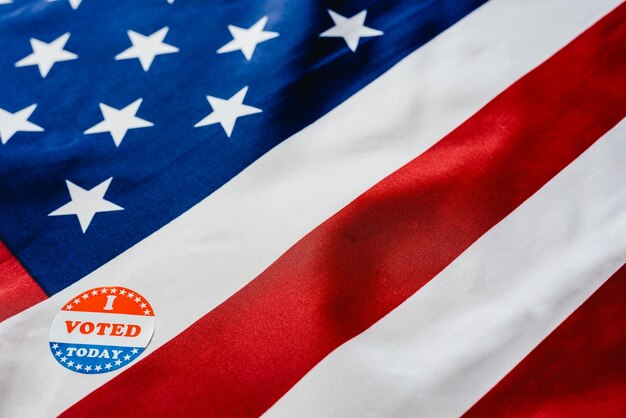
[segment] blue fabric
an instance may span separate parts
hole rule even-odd
[[[0,149],[0,237],[49,295],[58,292],[154,232],[224,184],[273,147],[316,120],[487,0],[380,0],[340,1],[299,0],[233,1],[179,0],[171,6],[164,0],[105,1],[84,0],[77,10],[72,10],[67,2],[17,1],[0,7],[0,79],[2,83],[0,107],[13,112],[37,102],[38,108],[29,120],[45,128],[43,133],[18,133]],[[48,217],[49,213],[69,201],[66,179],[88,190],[110,177],[114,178],[105,197],[126,210],[97,214],[84,235],[75,216]],[[219,124],[196,129],[192,126],[212,111],[205,95],[228,98],[248,84],[249,90],[244,103],[263,109],[263,113],[239,119],[230,140]],[[109,134],[83,135],[84,131],[102,120],[100,101],[119,109],[140,98],[144,99],[137,116],[154,123],[155,127],[129,130],[118,149]],[[143,71],[137,59],[117,61],[113,57],[130,46],[127,29],[148,35],[166,26],[171,29],[164,41],[181,49],[179,53],[157,56],[148,72]],[[43,80],[35,66],[15,68],[14,63],[31,53],[29,38],[50,42],[68,31],[72,35],[65,49],[79,55],[79,60],[57,63]],[[366,26],[384,31],[384,36],[362,38],[356,53],[351,52],[341,38],[319,38],[320,33],[333,26],[327,8],[349,17],[367,8]],[[214,52],[232,39],[227,24],[248,28],[266,14],[269,18],[265,30],[279,32],[281,37],[259,44],[249,63],[239,51],[219,55]]]

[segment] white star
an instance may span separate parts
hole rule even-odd
[[[125,295],[126,293],[126,291],[122,289],[121,291],[120,289],[120,293],[121,295]]]
[[[269,40],[278,37],[279,33],[266,31],[263,30],[269,17],[265,16],[248,29],[238,27],[233,25],[229,25],[228,29],[233,37],[233,40],[229,42],[216,51],[219,54],[240,50],[248,61],[250,60],[258,44]]]
[[[1,108],[0,109],[0,139],[2,144],[6,144],[16,132],[41,132],[45,130],[43,128],[29,121],[28,120],[37,107],[38,105],[34,104],[14,113],[11,113]]]
[[[137,348],[133,348],[132,353],[133,354],[137,354],[138,353],[138,349]]]
[[[56,343],[52,345],[53,350],[54,349],[58,349],[59,345],[58,347],[58,343],[57,345]]]
[[[80,364],[78,364],[74,367],[78,370],[82,369],[82,365]]]
[[[88,366],[85,367],[85,371],[91,371],[92,367],[88,365]]]
[[[64,362],[67,360],[67,357],[63,356],[65,357],[61,357],[61,361]]]
[[[89,295],[86,293],[82,295],[82,298],[85,299],[89,298]]]
[[[114,294],[117,293],[117,289],[116,288],[112,288],[111,290],[110,288],[110,293]]]
[[[94,296],[98,295],[98,290],[94,290],[90,293]]]
[[[68,310],[71,310],[72,308],[72,304],[70,304],[66,306],[67,311]]]
[[[123,51],[114,58],[120,60],[138,58],[141,64],[143,69],[147,72],[156,56],[159,55],[179,52],[178,48],[163,42],[168,32],[169,28],[165,27],[150,35],[146,36],[130,30],[127,31],[128,35],[133,46]]]
[[[125,358],[123,359],[127,361],[130,360],[131,356],[127,354],[128,355],[126,355],[122,358]]]
[[[141,104],[143,99],[140,98],[122,109],[116,109],[103,103],[99,104],[104,120],[95,125],[84,132],[86,134],[90,134],[108,132],[110,133],[116,146],[120,145],[128,130],[132,129],[149,127],[153,126],[153,123],[135,116]]]
[[[147,306],[146,303],[141,303],[140,307],[143,309],[144,308]]]
[[[74,365],[74,362],[73,361],[69,361],[67,365],[69,366],[67,367],[70,367]]]
[[[111,363],[107,363],[105,366],[106,369],[110,369],[112,367]]]
[[[318,35],[321,37],[340,37],[344,39],[350,49],[355,53],[361,37],[369,37],[380,36],[384,34],[382,31],[368,27],[364,25],[367,13],[367,10],[364,10],[350,18],[347,18],[329,9],[328,12],[335,24],[335,26]]]
[[[76,10],[80,5],[82,1],[83,0],[69,0],[69,4],[71,5],[72,9]],[[48,0],[49,2],[58,1],[60,0]]]
[[[248,85],[227,100],[211,96],[207,96],[208,101],[213,110],[210,114],[193,126],[200,127],[220,123],[229,138],[234,128],[236,122],[239,117],[250,115],[262,112],[261,109],[243,104],[243,101],[248,90]]]
[[[74,299],[74,303],[77,305],[82,301],[79,299]]]
[[[123,210],[123,208],[103,198],[112,180],[111,177],[88,191],[67,180],[66,182],[71,199],[71,201],[52,212],[47,216],[77,215],[83,233],[85,233],[91,222],[95,214],[101,212],[106,212]]]
[[[56,356],[61,356],[62,354],[62,352],[60,351],[56,351]]]
[[[33,53],[15,63],[15,67],[20,67],[36,65],[38,66],[41,76],[45,78],[55,63],[60,62],[77,59],[77,55],[64,49],[65,45],[69,39],[71,33],[66,33],[61,36],[50,43],[46,43],[31,37],[30,41]]]
[[[134,298],[135,294],[134,296],[134,293],[130,292],[132,293],[128,293],[126,296],[131,299]]]
[[[95,371],[99,371],[103,368],[99,365],[96,365],[95,370]]]
[[[115,363],[115,365],[121,365],[122,361],[121,363],[121,360],[116,360]]]
[[[148,316],[150,314],[150,310],[147,310],[147,309],[143,311],[145,316]]]

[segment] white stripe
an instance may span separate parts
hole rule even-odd
[[[619,268],[626,263],[626,122],[621,123],[514,212],[493,228],[423,288],[371,328],[331,353],[267,412],[266,417],[370,416],[375,417],[457,417],[476,402]]]
[[[95,312],[67,311],[59,311],[51,327],[49,337],[50,342],[71,343],[104,345],[130,347],[145,347],[152,336],[155,320],[154,316],[145,316],[121,314],[111,314]],[[121,325],[116,328],[118,334],[125,334],[128,330],[127,325],[138,326],[140,331],[136,336],[114,335],[114,325]],[[84,329],[92,330],[87,334],[83,334],[80,329],[86,322],[94,325]],[[70,333],[66,321],[75,326]],[[99,324],[106,324],[99,328],[95,328]],[[98,334],[101,330],[103,331],[103,335]]]
[[[321,119],[278,146],[223,187],[183,215],[96,271],[48,300],[0,324],[0,416],[43,416],[56,414],[115,376],[118,372],[88,377],[66,371],[52,359],[47,346],[48,330],[53,317],[64,301],[87,289],[102,285],[117,285],[135,289],[149,300],[157,313],[155,335],[147,351],[156,349],[227,298],[256,276],[300,238],[374,184],[425,150],[471,115],[514,81],[540,63],[618,4],[620,0],[579,1],[574,8],[571,0],[492,0],[406,59]]]

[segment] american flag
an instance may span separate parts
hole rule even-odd
[[[611,417],[626,416],[626,120],[626,4],[619,0],[240,0],[125,0],[0,0],[0,417],[155,417],[456,417]]]

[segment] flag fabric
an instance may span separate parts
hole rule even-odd
[[[626,333],[623,329],[626,264],[626,4],[618,0],[442,0],[260,1],[140,0],[101,3],[91,0],[10,0],[0,2],[0,76],[3,81],[0,109],[0,417],[88,416],[285,417],[624,416],[626,412]]]

